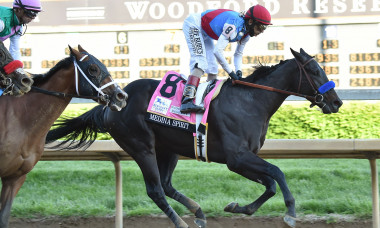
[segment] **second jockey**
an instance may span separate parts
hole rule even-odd
[[[42,11],[40,0],[14,0],[13,5],[13,9],[8,7],[0,6],[0,49],[8,54],[4,55],[10,57],[2,62],[0,62],[0,75],[2,79],[5,79],[7,75],[11,73],[15,70],[23,67],[21,60],[21,56],[19,44],[20,42],[20,37],[24,34],[26,29],[26,25],[36,18],[37,14]],[[9,51],[5,48],[3,42],[9,37],[10,41]],[[5,86],[2,82],[0,87]]]
[[[16,60],[21,60],[21,56],[20,52],[19,43],[20,37],[24,34],[26,29],[26,25],[36,18],[37,14],[42,11],[40,0],[14,0],[13,4],[13,8],[11,8],[0,6],[0,39],[3,43],[3,41],[9,38],[10,40],[10,45],[9,50],[12,56]]]

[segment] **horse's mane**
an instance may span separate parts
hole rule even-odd
[[[260,63],[252,68],[254,68],[254,69],[253,73],[251,75],[247,76],[245,80],[244,81],[254,82],[260,79],[265,77],[270,74],[276,70],[281,66],[290,60],[281,60],[278,64],[270,66],[267,66]]]
[[[58,62],[54,67],[50,69],[47,73],[43,74],[32,74],[32,77],[34,81],[34,84],[32,85],[36,86],[46,81],[59,70],[63,68],[64,69],[68,68],[72,62],[72,57],[66,57]]]

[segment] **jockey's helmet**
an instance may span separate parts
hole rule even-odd
[[[265,25],[272,25],[271,22],[271,16],[268,10],[264,7],[258,4],[257,5],[250,7],[243,17],[246,19],[252,19],[255,21]]]
[[[41,12],[42,10],[41,4],[40,0],[14,0],[13,4],[13,8],[20,8],[33,11]]]

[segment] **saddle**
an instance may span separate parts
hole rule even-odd
[[[151,122],[191,132],[193,134],[195,142],[195,154],[197,159],[200,160],[208,161],[207,156],[207,119],[211,101],[219,94],[220,89],[225,81],[226,80],[214,80],[205,83],[201,83],[198,88],[194,104],[203,106],[205,109],[204,113],[181,113],[180,110],[182,95],[186,80],[185,76],[173,71],[169,71],[163,78],[152,96],[146,113],[145,120]]]

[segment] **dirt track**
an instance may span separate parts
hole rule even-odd
[[[115,227],[113,216],[108,218],[60,218],[38,219],[11,219],[10,228],[90,228],[111,228]],[[231,217],[229,218],[208,218],[208,228],[289,228],[282,222],[282,218],[277,217],[273,218],[261,217]],[[328,220],[314,217],[310,217],[300,219],[297,224],[297,228],[371,228],[372,224],[371,220],[357,220],[336,218]],[[174,227],[167,217],[159,216],[155,216],[153,217],[132,217],[124,218],[123,227],[128,228],[172,228]],[[195,228],[195,225],[190,217],[184,217],[185,220],[191,228]]]

